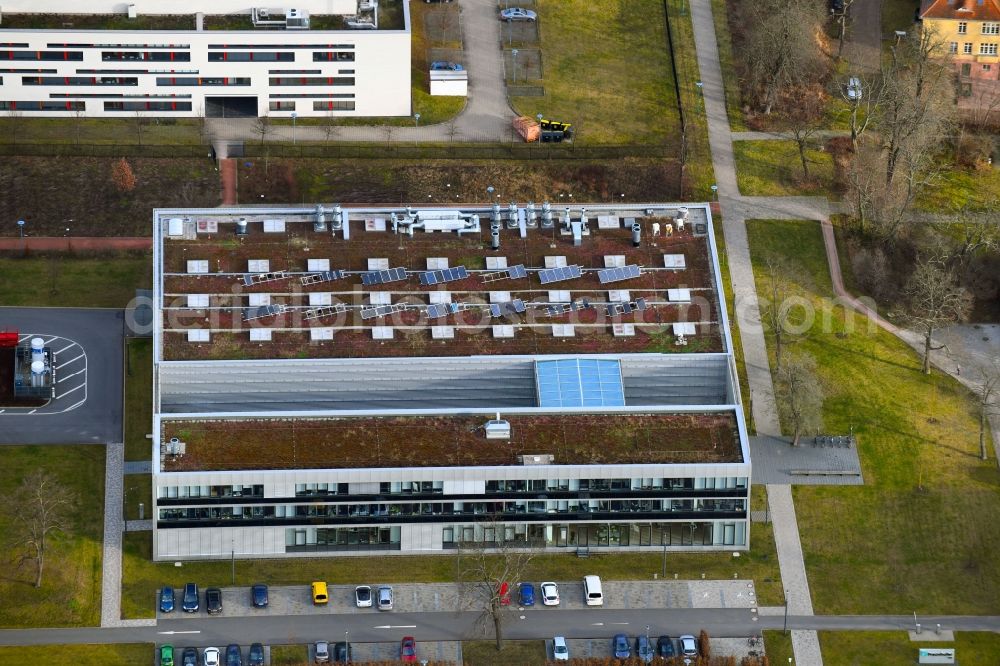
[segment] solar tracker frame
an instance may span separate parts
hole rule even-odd
[[[598,270],[598,279],[601,284],[607,284],[640,277],[641,273],[640,265],[631,264],[621,267],[617,267],[602,269]]]
[[[301,284],[305,286],[307,285],[316,284],[343,279],[346,274],[344,270],[331,270],[312,273],[301,277]]]
[[[442,269],[423,272],[419,275],[420,284],[424,286],[431,286],[467,278],[469,277],[468,269],[464,266],[457,266],[452,268]]]
[[[243,321],[250,321],[267,317],[283,314],[286,310],[285,306],[280,304],[274,304],[270,305],[262,306],[251,308],[245,308],[243,311]]]
[[[518,265],[511,266],[507,268],[508,277],[511,279],[522,279],[527,277],[527,272],[525,266],[522,264],[516,264]]]
[[[407,278],[407,272],[405,268],[401,267],[374,271],[373,270],[361,274],[363,286],[371,286],[404,280]]]
[[[564,267],[541,269],[537,272],[541,284],[548,284],[578,278],[582,276],[582,267],[578,265],[570,265]]]

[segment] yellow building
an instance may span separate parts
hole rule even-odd
[[[922,0],[920,14],[925,30],[933,31],[944,43],[955,65],[961,84],[961,92],[963,96],[973,95],[973,88],[999,88],[1000,70],[1000,0]]]

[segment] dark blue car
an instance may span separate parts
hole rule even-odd
[[[160,592],[160,600],[159,607],[161,612],[165,613],[169,613],[174,610],[175,596],[173,588],[169,586],[164,586]]]
[[[616,634],[612,640],[612,648],[613,656],[617,659],[629,659],[631,656],[631,647],[628,638],[625,634]]]
[[[187,583],[184,589],[184,593],[182,603],[182,610],[185,612],[198,612],[200,607],[198,586],[194,583]]]
[[[252,601],[252,605],[257,608],[264,608],[268,606],[268,589],[267,584],[259,583],[252,586],[251,595]]]
[[[529,583],[521,583],[519,587],[519,604],[522,606],[533,606],[535,602],[535,590],[533,584]]]

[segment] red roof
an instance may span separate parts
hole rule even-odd
[[[1000,21],[1000,5],[997,0],[923,0],[920,13],[920,19],[942,19],[987,21],[992,20]]]

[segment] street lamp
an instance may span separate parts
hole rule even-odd
[[[415,122],[415,126],[419,127],[419,122],[421,115],[419,112],[415,112],[414,115]]]
[[[297,113],[296,112],[292,112],[291,114],[291,118],[293,122],[293,126],[292,137],[293,143],[294,145],[296,141],[295,134],[295,129],[296,125]]]
[[[346,653],[347,663],[350,663],[351,657],[351,650],[349,640],[349,630],[345,630],[345,641]]]
[[[21,219],[23,220],[18,220],[17,223],[19,230],[20,237],[23,238],[24,236],[24,232],[25,220]]]
[[[512,49],[513,69],[513,82],[516,83],[516,76],[517,72],[516,67],[516,60],[518,52],[518,49]]]
[[[713,197],[717,202],[718,200],[718,189],[719,189],[717,184],[713,184],[710,188],[713,193]]]

